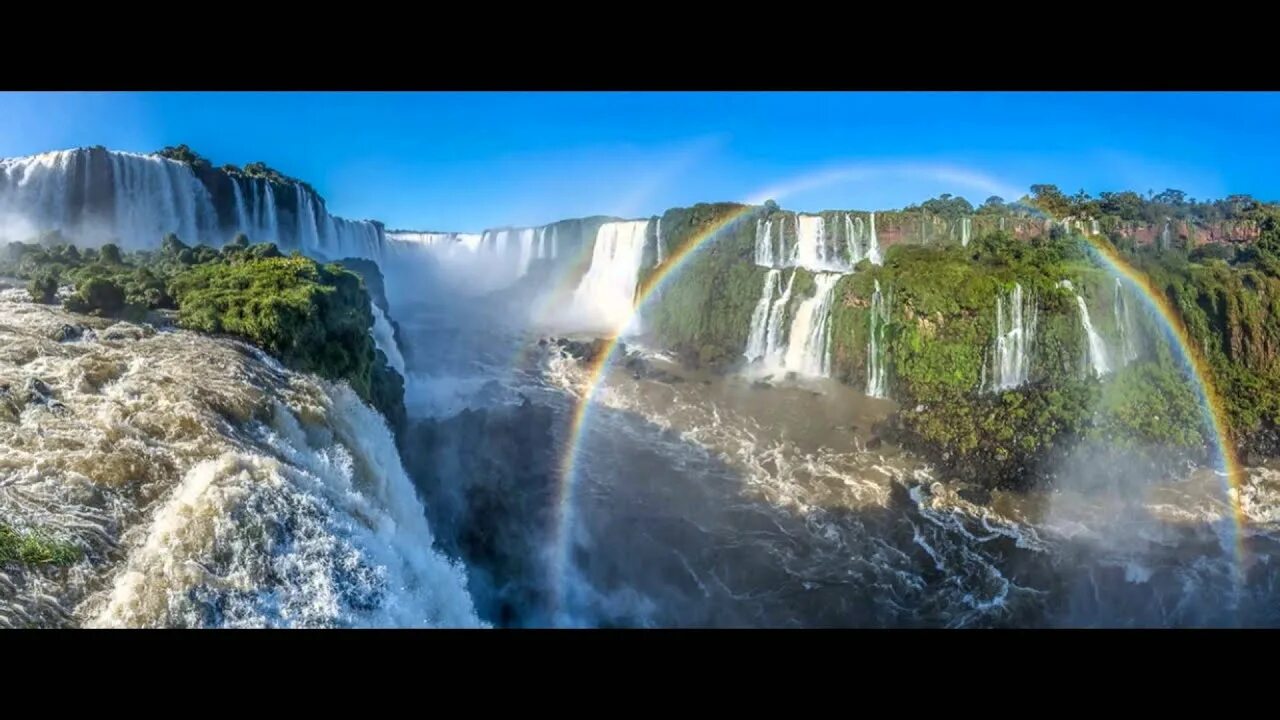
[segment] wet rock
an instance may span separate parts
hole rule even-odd
[[[874,436],[866,442],[866,449],[873,450],[881,448],[883,444],[883,440],[878,436]]]
[[[133,340],[140,340],[155,334],[155,328],[149,325],[137,325],[126,322],[118,322],[106,328],[101,335],[102,339],[110,341]]]
[[[58,342],[70,342],[85,339],[86,332],[92,336],[92,330],[82,325],[63,324],[57,329],[50,333],[50,338]]]
[[[66,407],[58,400],[54,396],[53,390],[39,378],[29,377],[25,382],[18,400],[17,409],[20,413],[23,406],[37,405],[42,406],[55,413],[61,413],[66,411]]]

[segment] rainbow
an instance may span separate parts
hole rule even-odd
[[[553,616],[563,602],[564,582],[570,543],[567,536],[572,523],[572,499],[577,477],[576,468],[584,429],[589,419],[596,391],[602,385],[605,372],[617,348],[624,326],[615,329],[607,338],[605,345],[587,367],[587,388],[574,409],[560,466],[559,492],[555,502],[556,512],[550,575],[554,595],[552,612]],[[678,270],[697,250],[724,230],[758,210],[758,206],[746,205],[689,237],[682,245],[664,258],[664,263],[656,268],[637,288],[634,315],[665,280]]]
[[[1210,366],[1167,296],[1151,282],[1147,275],[1124,259],[1109,242],[1084,236],[1085,242],[1093,257],[1133,288],[1147,305],[1164,324],[1193,382],[1199,398],[1206,426],[1210,430],[1218,467],[1224,479],[1224,488],[1231,509],[1237,570],[1248,566],[1245,544],[1247,519],[1242,506],[1242,484],[1245,473],[1230,435],[1230,427],[1225,404],[1213,380]]]
[[[1225,489],[1231,509],[1234,551],[1237,571],[1248,566],[1244,542],[1247,519],[1241,504],[1241,484],[1245,475],[1229,433],[1229,422],[1224,402],[1213,381],[1209,366],[1172,304],[1144,273],[1125,260],[1109,243],[1083,236],[1087,247],[1101,264],[1138,292],[1144,302],[1164,324],[1196,388],[1205,417],[1206,427],[1210,429],[1218,468],[1223,476]],[[576,404],[561,459],[550,576],[553,590],[552,617],[563,604],[570,543],[568,532],[572,524],[573,496],[577,480],[577,467],[584,430],[590,419],[595,397],[619,343],[622,328],[617,328],[607,339],[607,343],[587,367],[586,389]],[[760,208],[750,203],[690,237],[637,288],[634,312],[638,312],[666,279],[676,273],[694,253],[721,232]],[[1241,582],[1243,573],[1238,573],[1236,580]]]

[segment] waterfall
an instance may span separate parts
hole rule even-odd
[[[531,228],[521,230],[518,237],[519,247],[519,254],[517,274],[517,278],[522,278],[527,274],[529,266],[533,258],[535,235],[535,230]]]
[[[25,157],[0,160],[0,234],[4,239],[26,241],[43,232],[57,230],[69,239],[95,245],[114,240],[128,250],[156,248],[164,234],[173,232],[189,243],[215,240],[219,221],[209,192],[186,165],[156,156],[82,149],[51,152]]]
[[[821,272],[847,272],[853,268],[847,252],[843,258],[837,248],[835,235],[827,229],[824,218],[819,215],[796,214],[796,244],[792,251],[790,264]]]
[[[590,266],[575,292],[573,304],[579,314],[614,331],[621,331],[631,318],[634,308],[635,293],[649,220],[604,223],[597,232]]]
[[[871,211],[869,219],[870,229],[867,257],[872,264],[877,265],[882,265],[882,257],[875,226],[875,213]]]
[[[967,247],[971,239],[972,225],[972,217],[961,217],[961,223],[960,227],[961,233],[961,241],[962,247]]]
[[[838,273],[819,273],[814,276],[816,288],[813,296],[802,301],[797,308],[791,324],[787,348],[785,353],[783,369],[811,376],[829,376],[827,345],[829,338],[828,326],[830,315],[830,305],[834,289],[842,274]]]
[[[1168,249],[1170,246],[1170,221],[1166,219],[1161,232],[1160,239],[1160,249]]]
[[[402,377],[407,377],[405,362],[394,336],[394,331],[387,317],[376,303],[372,303],[371,308],[374,319],[374,325],[371,330],[371,334],[375,341],[376,347],[384,352],[391,367],[397,371]]]
[[[656,247],[656,261],[655,265],[661,265],[664,261],[664,249],[661,232],[661,216],[658,216],[656,220],[656,237],[655,241]]]
[[[771,302],[778,285],[780,270],[770,269],[766,275],[762,293],[752,315],[747,345],[744,355],[750,363],[764,357],[767,351],[766,338],[770,316]]]
[[[791,275],[783,292],[771,306],[766,327],[765,350],[764,356],[766,364],[771,367],[777,367],[783,364],[783,357],[785,349],[780,342],[782,335],[782,322],[789,303],[797,271],[793,270]]]
[[[1025,298],[1021,284],[1016,283],[1009,297],[1007,313],[1003,297],[997,294],[996,321],[996,335],[993,351],[991,390],[1001,390],[1017,387],[1028,381],[1030,366],[1030,353],[1034,343],[1038,313],[1035,298]]]
[[[279,243],[281,242],[279,232],[278,216],[274,191],[271,181],[264,181],[265,225],[264,231],[266,240]]]
[[[1131,312],[1120,280],[1117,276],[1115,283],[1113,306],[1114,319],[1120,342],[1120,353],[1126,365],[1139,357],[1136,333]]]
[[[552,227],[551,244],[551,259],[557,259],[558,255],[558,227]]]
[[[886,371],[887,370],[885,336],[889,319],[887,304],[884,299],[879,282],[876,279],[869,317],[869,337],[867,351],[868,372],[866,390],[868,396],[879,398],[888,398],[888,393]]]
[[[760,266],[773,267],[775,263],[772,240],[772,219],[758,219],[757,224],[755,246],[755,263]]]
[[[539,228],[537,234],[537,242],[536,259],[546,259],[548,250],[547,245],[547,227],[544,226]]]
[[[1092,325],[1088,308],[1082,296],[1075,289],[1070,280],[1063,280],[1058,283],[1058,286],[1073,292],[1079,312],[1082,326],[1086,334],[1087,340],[1085,364],[1092,372],[1095,377],[1100,377],[1110,372],[1104,340]]]
[[[320,247],[320,239],[315,215],[310,193],[306,192],[301,185],[295,185],[297,204],[298,232],[298,246],[305,251],[318,251]]]
[[[243,194],[240,187],[238,178],[234,176],[228,176],[233,189],[237,226],[240,232],[251,233],[251,228]]]
[[[1100,229],[1099,221],[1095,219],[1090,219],[1090,225],[1091,235],[1097,235],[1101,234]]]
[[[881,264],[880,252],[875,230],[874,213],[869,213],[869,222],[865,224],[862,218],[845,213],[845,231],[847,238],[849,265],[850,270],[865,259],[876,265]]]

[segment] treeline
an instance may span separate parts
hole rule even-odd
[[[1167,189],[1158,193],[1149,190],[1145,196],[1133,191],[1101,192],[1096,197],[1082,190],[1070,196],[1053,184],[1037,184],[1030,187],[1030,193],[1015,201],[1008,201],[998,196],[991,196],[976,208],[965,198],[947,194],[907,207],[907,211],[925,211],[942,217],[953,218],[971,215],[1005,215],[1020,217],[1115,219],[1125,223],[1157,225],[1169,220],[1208,224],[1227,222],[1260,222],[1280,212],[1280,206],[1259,201],[1246,194],[1231,195],[1223,199],[1199,201],[1176,189]]]

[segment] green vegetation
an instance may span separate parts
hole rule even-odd
[[[52,539],[39,532],[20,532],[0,522],[0,565],[19,563],[27,565],[68,565],[77,561],[81,556],[81,551],[77,546],[69,542]]]
[[[162,311],[176,311],[178,326],[201,332],[232,335],[252,343],[275,355],[289,368],[336,380],[346,380],[361,397],[375,405],[396,429],[404,425],[403,379],[392,369],[370,335],[373,320],[369,294],[360,276],[336,264],[323,265],[301,255],[283,256],[273,244],[250,245],[242,234],[220,251],[207,246],[189,247],[172,233],[163,238],[159,251],[124,254],[116,244],[107,244],[95,252],[79,252],[73,244],[45,247],[45,243],[11,243],[0,265],[0,273],[28,279],[33,300],[52,303],[60,281],[74,285],[76,291],[63,302],[73,312],[143,321]]]
[[[724,370],[741,359],[749,331],[751,315],[759,298],[767,269],[754,265],[755,216],[748,216],[723,229],[688,258],[680,272],[667,279],[645,311],[644,320],[656,335],[690,365]],[[743,209],[740,204],[699,204],[691,208],[670,210],[662,217],[663,239],[668,248],[681,248],[694,237],[699,238]]]
[[[1232,440],[1246,451],[1280,455],[1280,209],[1242,197],[1199,203],[1174,190],[1142,197],[1135,193],[1065,194],[1046,184],[1015,203],[991,196],[975,211],[965,199],[943,196],[902,211],[875,214],[879,236],[895,238],[881,267],[864,262],[837,285],[831,313],[833,376],[858,388],[867,383],[871,298],[878,281],[890,315],[882,334],[890,393],[902,408],[889,426],[901,440],[961,476],[993,484],[1020,484],[1043,474],[1047,464],[1081,443],[1097,442],[1146,458],[1153,468],[1207,457],[1208,432],[1201,401],[1177,347],[1169,345],[1163,322],[1132,286],[1117,286],[1115,274],[1101,265],[1090,244],[1110,242],[1126,261],[1139,268],[1177,311],[1224,402]],[[646,315],[647,328],[690,363],[722,368],[738,363],[767,269],[753,265],[755,222],[780,212],[776,207],[759,208],[703,246],[665,285]],[[1025,310],[1036,317],[1027,385],[992,393],[997,297],[1008,311],[1015,283],[1022,288]],[[665,213],[662,234],[669,249],[743,208],[734,205],[703,205]],[[1093,379],[1077,296],[1083,299],[1093,327],[1106,344],[1111,372]],[[1089,225],[1048,225],[1043,217],[1101,218],[1101,234],[1084,241]],[[1176,225],[1167,244],[1135,231],[1132,224],[1163,225],[1167,219]],[[789,313],[812,292],[812,273],[798,269]],[[1197,244],[1208,223],[1218,223],[1218,237],[1239,241]],[[827,211],[823,218],[843,238],[843,212]],[[966,216],[972,227],[972,242],[962,248],[957,229]],[[779,280],[784,287],[792,272],[784,269]],[[794,222],[783,226],[792,240]]]

